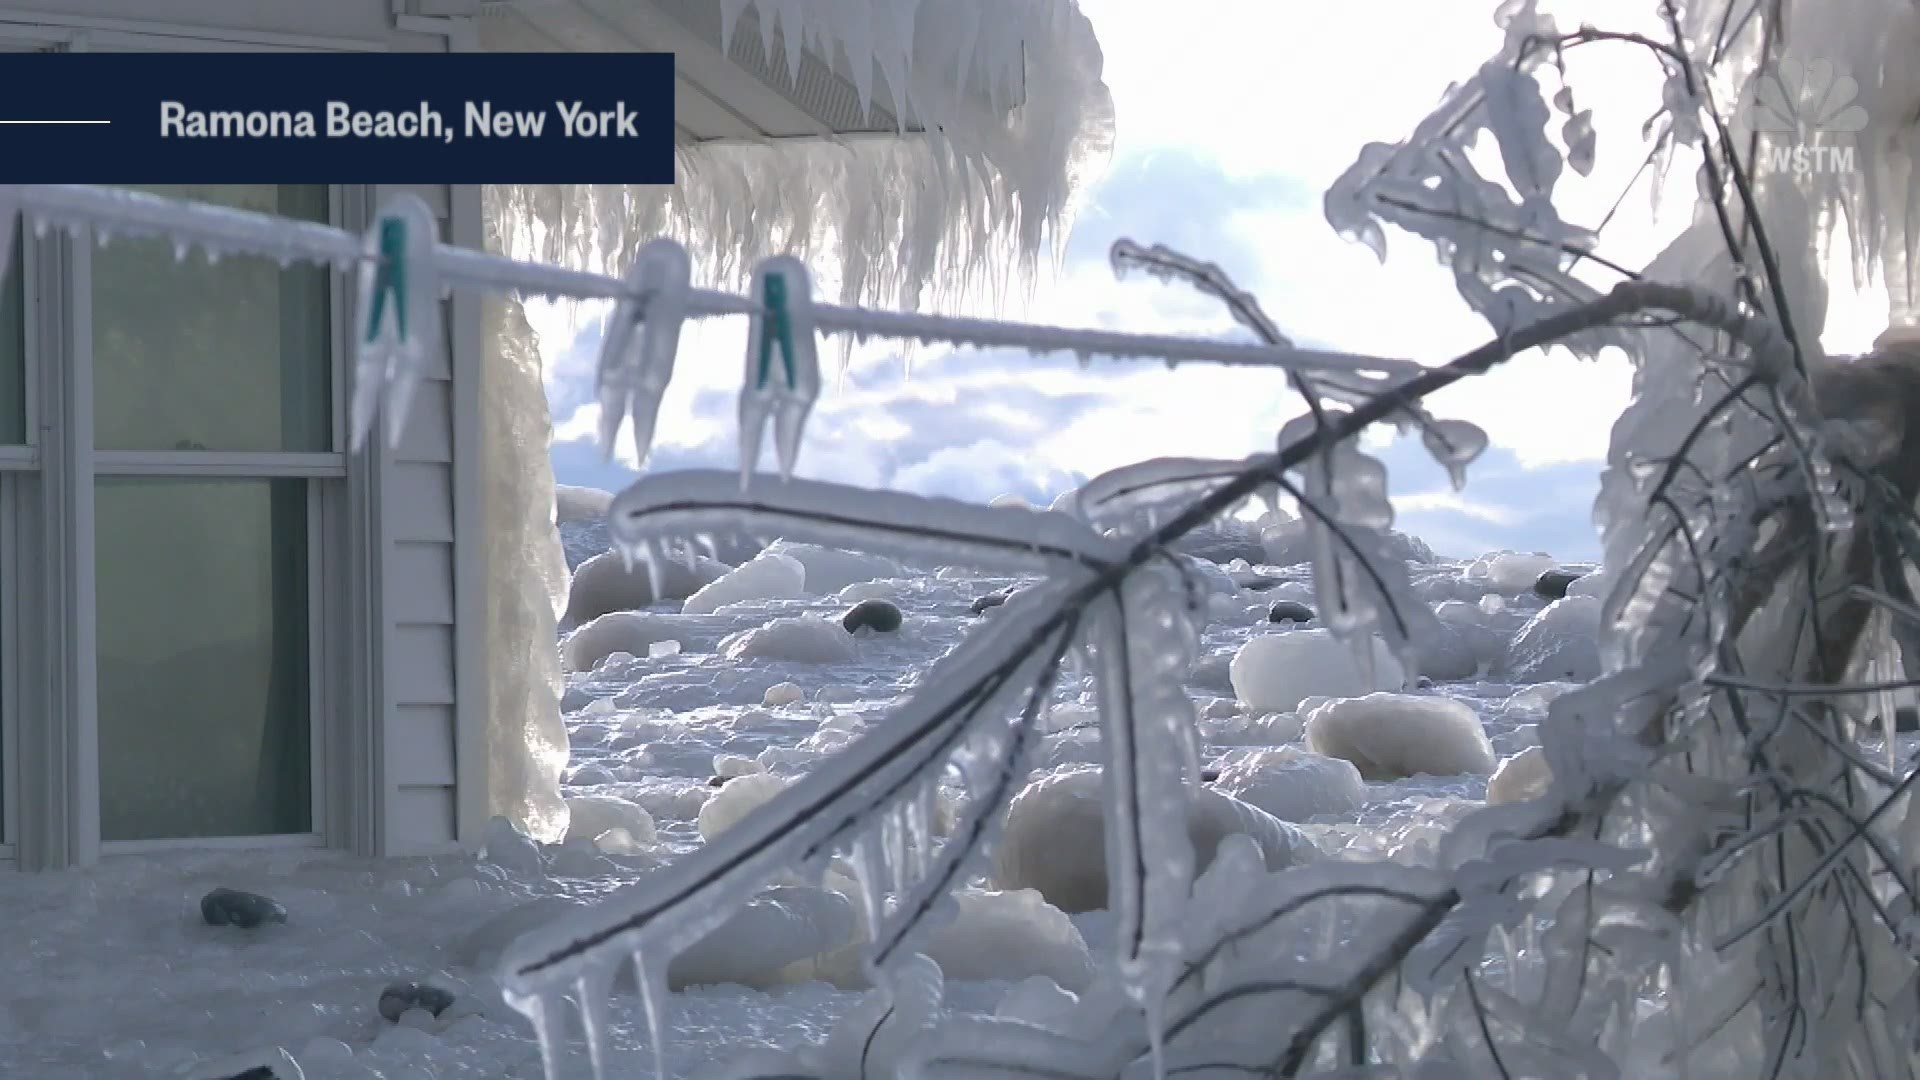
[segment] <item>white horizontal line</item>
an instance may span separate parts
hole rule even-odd
[[[0,125],[107,125],[112,122],[108,120],[62,120],[58,119],[48,120],[36,119],[20,120],[0,119]]]

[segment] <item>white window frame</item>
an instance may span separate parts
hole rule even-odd
[[[146,477],[184,479],[306,480],[308,540],[308,621],[310,830],[304,833],[108,841],[98,837],[99,757],[97,698],[90,693],[82,705],[81,730],[93,729],[93,738],[81,740],[81,779],[94,804],[90,839],[102,857],[187,849],[235,849],[327,846],[332,840],[328,826],[333,794],[327,789],[339,779],[328,766],[328,749],[334,743],[335,692],[329,676],[344,645],[335,620],[328,618],[324,597],[345,592],[341,561],[330,554],[347,539],[338,509],[349,470],[345,426],[347,301],[339,274],[329,274],[329,450],[316,452],[142,451],[92,450],[91,400],[71,403],[69,422],[87,429],[86,467],[74,470],[76,501],[90,503],[99,477]],[[75,298],[74,318],[86,327],[70,361],[90,391],[94,366],[90,332],[94,301],[91,267],[95,248],[86,238],[69,285]],[[78,641],[92,668],[96,638],[96,597],[92,581],[93,537],[85,536],[87,566],[76,623]],[[344,222],[347,196],[336,184],[328,189],[328,223]]]

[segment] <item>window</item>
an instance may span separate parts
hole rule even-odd
[[[315,833],[315,617],[320,487],[345,475],[345,458],[335,450],[331,282],[326,268],[231,255],[210,263],[198,249],[181,259],[163,239],[114,239],[91,254],[94,630],[101,844],[307,834]],[[325,185],[198,185],[146,188],[157,193],[319,221],[328,220],[330,197]]]
[[[24,261],[24,240],[17,238],[21,230],[16,228],[16,239],[7,265],[0,269],[0,444],[17,445],[26,442],[26,335]]]
[[[312,832],[309,654],[309,565],[306,482],[298,479],[199,479],[108,477],[97,481],[95,506],[98,612],[96,633],[102,842]]]
[[[94,443],[102,451],[323,451],[331,449],[330,410],[331,387],[327,269],[303,263],[283,269],[255,258],[227,258],[211,264],[197,251],[180,259],[166,240],[114,241],[93,255]],[[157,193],[316,221],[327,220],[328,193],[323,185],[197,185],[146,188]]]

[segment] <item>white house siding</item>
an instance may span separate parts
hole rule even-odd
[[[375,687],[380,770],[377,854],[397,855],[441,850],[477,837],[483,823],[485,776],[482,694],[473,690],[481,657],[475,650],[485,609],[478,576],[462,564],[479,559],[477,445],[478,306],[461,300],[448,305],[439,362],[419,384],[401,445],[375,457],[379,506],[377,536],[379,677]],[[443,242],[468,242],[480,232],[478,191],[438,185],[404,187],[379,185],[372,191],[372,210],[401,190],[422,196],[441,220]],[[461,804],[461,781],[479,797],[479,809]]]

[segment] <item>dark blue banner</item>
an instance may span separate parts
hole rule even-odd
[[[566,183],[663,184],[674,181],[674,81],[671,53],[334,53],[0,53],[0,183],[162,184],[171,183]]]

